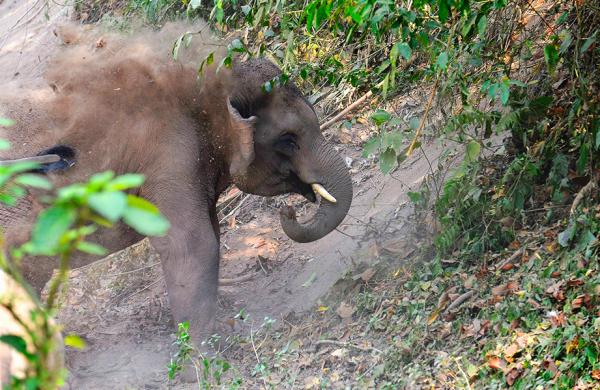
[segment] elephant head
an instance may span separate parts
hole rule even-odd
[[[273,88],[269,93],[264,90],[263,85],[281,74],[280,69],[266,59],[256,59],[241,63],[235,63],[231,71],[226,103],[230,134],[226,135],[228,145],[226,158],[229,162],[229,173],[233,182],[243,191],[264,196],[270,196],[288,193],[298,193],[315,203],[317,192],[322,198],[320,206],[312,219],[304,223],[297,222],[294,210],[286,205],[281,212],[280,219],[284,232],[292,239],[298,242],[309,242],[322,238],[338,226],[346,216],[352,201],[352,184],[346,165],[331,144],[326,141],[321,132],[315,110],[292,82]]]

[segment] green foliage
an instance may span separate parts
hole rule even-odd
[[[25,357],[30,366],[25,377],[12,377],[9,389],[55,389],[63,386],[65,373],[53,371],[47,366],[49,357],[58,346],[53,336],[60,329],[50,320],[56,311],[56,300],[59,289],[65,284],[71,255],[75,250],[96,255],[103,255],[107,252],[103,247],[85,240],[100,227],[110,227],[121,220],[142,234],[153,235],[164,235],[169,227],[169,223],[152,204],[141,198],[123,192],[140,186],[144,180],[142,175],[127,174],[116,177],[113,172],[106,172],[93,175],[87,183],[71,185],[52,192],[52,185],[43,176],[27,173],[38,166],[32,163],[16,163],[0,166],[0,202],[7,206],[15,205],[19,199],[27,193],[27,187],[36,188],[48,191],[50,195],[43,198],[50,204],[38,217],[32,232],[31,240],[18,248],[10,248],[11,257],[7,257],[3,251],[0,255],[0,269],[21,285],[34,305],[29,318],[21,318],[10,301],[1,301],[0,305],[19,322],[28,339],[15,335],[0,335],[0,342],[7,344]],[[33,256],[56,256],[60,258],[59,275],[51,281],[47,302],[41,303],[24,280],[19,270],[19,264],[24,255]],[[85,348],[84,340],[75,335],[69,335],[64,338],[65,345],[75,348]],[[11,121],[0,118],[0,125],[5,126],[13,125]]]

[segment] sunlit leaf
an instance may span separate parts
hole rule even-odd
[[[80,337],[74,334],[70,334],[66,336],[65,335],[64,341],[65,345],[80,350],[86,347],[86,342]]]
[[[447,68],[448,60],[448,56],[447,52],[443,52],[439,54],[436,63],[436,67],[441,70],[446,70]]]
[[[39,175],[31,174],[21,174],[15,178],[15,183],[25,186],[43,189],[47,190],[52,188],[52,184],[45,178]]]
[[[37,360],[37,356],[32,354],[27,351],[27,344],[25,340],[21,336],[15,335],[6,334],[4,335],[0,335],[0,342],[1,342],[11,347],[18,352],[25,356],[29,361],[33,361]]]
[[[555,45],[553,44],[549,44],[544,47],[544,56],[546,63],[548,69],[550,73],[553,73],[559,60],[559,54],[557,49]]]
[[[128,189],[132,188],[136,188],[142,185],[145,179],[144,175],[138,174],[125,174],[120,176],[119,176],[114,179],[108,184],[107,189],[110,190],[115,190],[119,191]]]
[[[390,120],[391,116],[389,113],[383,110],[378,109],[376,112],[371,115],[371,118],[376,125],[379,126],[384,123]]]
[[[371,155],[376,153],[378,150],[380,146],[381,140],[379,136],[375,136],[369,140],[364,144],[362,156],[365,158],[367,158]]]
[[[0,117],[0,127],[7,127],[12,126],[16,123],[12,120],[7,118]]]
[[[380,170],[385,174],[389,173],[396,166],[397,162],[396,157],[396,152],[391,148],[387,148],[380,156]]]
[[[592,36],[586,39],[581,47],[580,51],[582,54],[586,52],[592,45],[596,40],[596,38],[598,31],[596,31]]]
[[[49,255],[54,253],[61,237],[72,225],[75,221],[76,217],[76,212],[74,209],[59,205],[55,205],[45,210],[41,213],[33,230],[31,244],[32,251],[36,254],[45,254]]]
[[[123,217],[123,221],[134,229],[140,234],[148,236],[164,236],[167,232],[170,226],[169,222],[164,217],[159,214],[148,211],[140,208],[128,207],[125,211]]]
[[[481,146],[478,141],[472,140],[467,144],[466,151],[465,160],[469,162],[474,161],[475,161],[478,156],[479,156],[481,150]]]
[[[89,206],[97,213],[111,222],[117,221],[123,214],[127,206],[127,198],[124,193],[117,191],[112,191],[110,192],[104,192],[91,195],[88,200]]]

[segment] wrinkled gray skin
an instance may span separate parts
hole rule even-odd
[[[352,198],[351,180],[344,162],[322,135],[314,109],[291,82],[268,93],[262,92],[261,85],[281,73],[277,67],[264,58],[236,64],[232,70],[208,71],[203,81],[197,87],[195,70],[175,69],[173,78],[162,79],[140,63],[120,64],[117,71],[93,77],[115,77],[115,81],[143,79],[146,90],[138,93],[134,88],[104,88],[99,92],[109,96],[98,96],[82,87],[79,95],[77,82],[57,86],[74,105],[81,94],[87,104],[93,104],[96,111],[89,115],[81,114],[72,120],[68,111],[62,120],[56,119],[54,123],[67,129],[45,147],[59,144],[71,146],[77,152],[77,163],[67,171],[49,175],[58,186],[83,180],[92,172],[110,169],[119,174],[130,172],[145,174],[147,180],[137,194],[151,200],[170,221],[172,226],[167,236],[150,239],[160,254],[175,323],[189,321],[192,339],[196,345],[213,330],[213,319],[216,307],[219,267],[219,226],[216,214],[216,203],[219,195],[231,182],[247,193],[269,196],[297,192],[313,202],[316,198],[310,184],[319,183],[337,200],[336,204],[323,200],[314,218],[303,224],[297,223],[293,209],[285,207],[281,214],[282,227],[290,238],[299,242],[310,242],[325,236],[339,225],[347,214]],[[128,228],[121,226],[99,234],[94,239],[112,251],[119,250],[139,240],[140,236]],[[36,288],[41,289],[56,265],[54,258],[43,262],[38,259],[24,259],[23,269],[26,277]],[[180,95],[174,100],[160,94],[180,82]],[[94,257],[81,255],[74,258],[72,263],[76,268],[93,261]],[[2,156],[11,158],[35,155],[39,150],[17,150],[18,155]],[[11,235],[9,226],[8,239],[15,243],[25,238],[17,234]],[[134,99],[139,99],[138,111],[127,109]],[[137,122],[132,115],[141,115]],[[110,111],[103,114],[102,107]]]

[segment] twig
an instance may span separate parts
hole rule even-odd
[[[24,163],[28,162],[42,164],[47,164],[57,162],[61,160],[61,156],[54,154],[48,154],[46,155],[36,156],[10,160],[6,160],[0,161],[0,166],[5,166],[14,164],[19,163]]]
[[[459,296],[455,301],[450,304],[446,310],[446,312],[450,312],[456,309],[461,305],[471,298],[474,294],[474,290],[471,290]]]
[[[524,253],[525,249],[528,247],[524,246],[523,246],[512,254],[511,256],[499,264],[495,265],[495,269],[500,269],[506,265],[507,264],[511,263]]]
[[[253,348],[257,363],[260,367],[261,362],[258,354],[257,349],[254,342],[253,332],[252,327],[250,331],[250,336],[251,344]],[[261,378],[263,381],[263,383],[266,390],[268,388],[266,380],[262,374],[261,372]]]
[[[155,263],[148,265],[132,270],[118,273],[110,274],[109,274],[104,277],[114,277],[128,274],[137,272],[143,270],[147,268],[151,268],[161,263],[159,262],[155,262]]]
[[[462,368],[457,358],[455,357],[454,359],[459,369],[459,370],[463,376],[464,379],[468,390],[471,390],[471,385],[470,385],[468,377]]]
[[[547,21],[537,10],[531,3],[529,0],[526,0],[529,6],[534,12],[552,32],[554,34],[556,34],[555,28],[551,26]]]
[[[351,343],[334,340],[330,340],[327,339],[323,340],[319,340],[315,342],[315,348],[316,350],[318,346],[323,345],[333,345],[343,347],[356,349],[365,352],[375,352],[379,354],[380,354],[384,353],[382,351],[376,348],[372,347],[361,347]]]
[[[225,221],[237,211],[239,210],[244,203],[245,201],[250,196],[249,194],[247,195],[241,199],[237,206],[233,208],[230,212],[219,221],[219,223],[223,223]]]
[[[226,286],[244,282],[248,281],[259,275],[262,272],[255,272],[253,273],[234,278],[220,278],[219,281],[219,285],[222,286]]]
[[[577,194],[574,200],[570,209],[570,214],[573,215],[576,209],[583,200],[587,194],[588,195],[596,186],[596,178],[592,177],[588,183],[583,187],[581,189]]]
[[[146,290],[155,285],[163,280],[163,278],[162,277],[158,278],[158,279],[142,288],[134,292],[127,295],[127,292],[121,294],[112,299],[111,298],[111,303],[119,301],[123,301],[129,299],[137,294]],[[122,299],[119,299],[124,296],[126,296]]]
[[[419,126],[416,131],[413,139],[407,150],[406,155],[408,158],[412,153],[415,148],[416,148],[417,142],[424,127],[429,111],[430,111],[440,78],[438,77],[433,85],[432,90],[427,103]]]
[[[326,129],[338,121],[347,114],[351,111],[358,107],[362,103],[373,95],[372,91],[368,91],[367,93],[351,104],[331,119],[327,121],[320,126],[320,130],[322,131]]]

